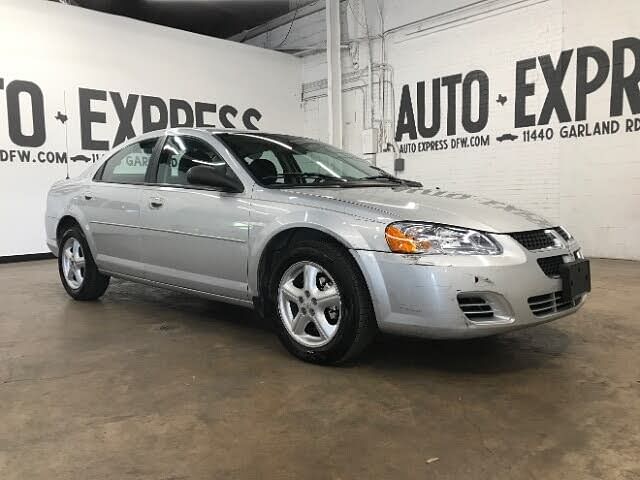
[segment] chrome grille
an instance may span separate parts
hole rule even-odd
[[[495,315],[493,309],[489,303],[484,298],[477,296],[465,296],[463,297],[458,297],[458,303],[460,308],[468,319],[472,320],[487,319],[491,318]]]
[[[537,259],[537,262],[542,270],[547,276],[552,277],[558,277],[560,274],[560,266],[564,263],[562,254],[561,256],[555,256],[540,258]]]
[[[566,300],[562,298],[562,291],[558,291],[553,293],[530,297],[527,301],[532,312],[535,316],[540,317],[552,314],[575,307],[580,303],[581,299],[579,298],[572,300]]]

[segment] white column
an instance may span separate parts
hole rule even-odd
[[[342,103],[341,80],[340,36],[340,0],[326,0],[327,61],[328,71],[328,116],[329,142],[336,147],[342,147]]]

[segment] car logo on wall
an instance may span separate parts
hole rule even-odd
[[[83,162],[87,163],[93,160],[85,155],[79,154],[71,157],[70,156],[70,160],[74,162],[82,161]]]
[[[506,133],[496,138],[496,140],[499,142],[510,141],[514,141],[519,137],[510,133]]]

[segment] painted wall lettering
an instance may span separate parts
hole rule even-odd
[[[81,150],[106,151],[142,133],[173,127],[204,127],[245,128],[251,130],[258,130],[262,114],[257,108],[250,107],[241,112],[236,107],[227,104],[220,107],[217,122],[215,116],[218,110],[216,104],[200,102],[196,102],[192,105],[185,100],[172,98],[166,101],[160,97],[132,94],[82,87],[77,90],[77,103],[78,107]],[[0,93],[4,93],[6,97],[7,132],[11,141],[17,146],[28,148],[41,147],[46,141],[47,131],[43,91],[35,82],[24,80],[13,80],[6,84],[3,77],[0,81]],[[96,127],[108,123],[107,111],[112,108],[115,113],[117,122],[114,138],[101,138],[95,133]],[[134,126],[136,115],[141,119],[142,128],[138,132]],[[26,131],[25,124],[33,125],[31,133]]]
[[[6,89],[6,102],[9,136],[12,142],[21,147],[40,147],[46,142],[46,132],[44,114],[44,98],[41,89],[33,82],[22,80],[15,80],[7,84]],[[30,116],[33,126],[33,130],[32,134],[25,134],[23,128],[23,123],[27,116]],[[20,106],[20,97],[23,96],[28,99],[30,106],[27,112],[22,112]]]
[[[457,135],[458,106],[458,87],[462,84],[461,117],[463,129],[468,133],[476,133],[484,129],[488,121],[489,81],[488,75],[483,70],[475,70],[464,75],[456,74],[431,80],[431,122],[427,127],[427,101],[426,86],[424,81],[416,82],[416,93],[418,117],[418,121],[416,126],[413,102],[409,85],[403,85],[402,90],[396,132],[396,141],[402,141],[405,134],[412,140],[416,140],[419,134],[421,138],[428,139],[436,136],[440,131],[440,127],[443,122],[441,109],[442,97],[446,97],[447,109],[445,119],[447,136]],[[479,91],[479,101],[477,106],[472,105],[472,94],[474,87]],[[473,109],[477,110],[476,119],[472,119]]]
[[[640,114],[640,38],[628,37],[613,41],[609,51],[594,45],[565,50],[556,55],[545,54],[516,61],[514,67],[514,99],[503,112],[512,114],[514,130],[541,127],[540,132],[532,131],[520,136],[510,132],[499,132],[495,139],[498,143],[541,139],[550,140],[556,136],[554,128],[545,131],[545,127],[555,122],[562,124],[588,121],[589,97],[609,84],[609,117]],[[408,84],[402,85],[395,135],[401,153],[444,150],[458,146],[488,146],[491,142],[473,135],[484,132],[489,124],[490,77],[486,71],[478,69],[464,74],[456,74],[435,78],[430,82],[418,81],[414,88]],[[581,138],[590,132],[597,134],[627,133],[625,129],[597,128],[593,125],[585,125],[569,131],[558,138]],[[439,136],[454,137],[460,134],[460,125],[464,133],[472,136],[410,144],[420,139],[429,140]],[[493,86],[498,103],[504,107],[509,99]],[[566,88],[575,88],[574,104],[569,104]],[[541,94],[545,96],[542,102],[531,100]],[[574,78],[568,78],[571,65],[576,65],[572,70]],[[443,102],[447,105],[446,112],[441,111]]]

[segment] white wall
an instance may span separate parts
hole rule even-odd
[[[488,124],[475,135],[489,139],[490,145],[484,147],[454,148],[455,140],[470,141],[472,135],[465,131],[461,123],[462,99],[462,85],[456,85],[455,134],[449,134],[447,125],[449,120],[447,89],[441,86],[440,130],[434,137],[424,138],[419,134],[414,142],[407,133],[397,141],[407,164],[404,176],[420,179],[427,185],[449,190],[471,192],[527,208],[555,221],[567,221],[560,218],[559,203],[560,176],[557,141],[545,141],[525,144],[520,140],[499,142],[495,139],[505,133],[520,134],[514,127],[515,64],[518,60],[551,53],[555,63],[557,51],[561,50],[562,12],[557,1],[542,1],[499,10],[487,15],[483,9],[476,9],[473,16],[455,15],[444,26],[438,17],[408,32],[401,31],[389,36],[387,43],[389,62],[395,66],[395,121],[399,112],[403,86],[408,86],[412,102],[410,106],[418,123],[417,82],[425,81],[426,125],[432,125],[432,80],[457,75],[465,76],[476,69],[485,72],[488,78]],[[471,109],[473,119],[478,117],[479,87],[476,83],[472,88]],[[544,97],[541,74],[532,71],[528,78],[536,81],[538,92]],[[540,110],[542,100],[537,97],[528,102],[530,111]],[[440,150],[412,153],[411,148],[427,146]],[[500,93],[508,99],[504,106],[496,101]]]
[[[3,0],[0,4],[0,191],[0,256],[45,252],[43,221],[46,193],[51,183],[65,176],[65,133],[67,133],[69,157],[77,160],[69,162],[72,177],[87,166],[80,156],[93,161],[114,144],[118,129],[129,134],[127,115],[117,115],[114,101],[131,106],[133,134],[142,134],[142,96],[155,97],[157,102],[169,108],[171,99],[187,102],[186,110],[217,110],[202,114],[202,123],[225,127],[223,117],[237,128],[244,128],[243,115],[248,111],[249,123],[257,128],[299,133],[304,119],[300,105],[301,60],[288,55],[60,4],[38,0]],[[81,111],[81,88],[97,90],[94,94],[104,99],[91,100],[89,108]],[[32,97],[38,104],[38,92],[42,93],[43,115],[32,115]],[[65,100],[68,119],[65,125],[55,118],[58,112],[65,113]],[[149,107],[152,121],[160,120],[160,109]],[[89,135],[90,110],[97,113]],[[17,97],[20,115],[9,104]],[[187,113],[183,112],[177,117],[180,122],[187,121]],[[85,142],[81,138],[81,123],[87,135]],[[30,88],[35,97],[19,91]]]
[[[636,129],[634,133],[620,133],[615,135],[560,141],[556,160],[560,173],[559,218],[573,228],[594,256],[640,259],[640,160],[640,112],[637,108],[633,115],[628,100],[624,99],[624,115],[615,118],[622,124],[626,119],[635,119]],[[571,48],[586,45],[595,45],[605,50],[611,59],[613,40],[632,37],[640,44],[640,2],[634,0],[606,2],[606,8],[600,0],[564,0],[563,5],[566,20],[563,26],[562,48]],[[589,123],[610,118],[611,72],[603,86],[589,96],[588,113],[587,119]],[[627,50],[624,61],[624,74],[629,75],[634,67],[640,72],[640,50],[634,58]],[[567,98],[570,106],[575,94],[574,77],[575,67],[573,62],[567,74]],[[590,64],[589,73],[593,75],[594,65]]]
[[[577,48],[594,46],[604,50],[613,71],[612,49],[614,40],[640,37],[640,1],[622,0],[606,3],[599,0],[504,0],[470,1],[350,0],[348,9],[343,1],[343,42],[350,48],[343,50],[344,89],[344,147],[361,154],[360,132],[369,126],[368,44],[362,22],[367,19],[374,63],[390,66],[382,91],[377,74],[374,78],[374,125],[381,129],[380,145],[393,142],[403,86],[408,86],[417,120],[417,82],[426,81],[427,125],[431,122],[431,79],[482,70],[488,77],[488,117],[486,125],[475,135],[488,139],[490,145],[471,148],[452,148],[452,142],[471,141],[461,122],[463,88],[456,86],[456,134],[447,134],[447,92],[442,90],[441,129],[435,137],[412,140],[405,134],[396,146],[408,151],[401,154],[406,160],[405,176],[420,180],[426,185],[479,194],[529,208],[565,226],[579,238],[589,256],[640,259],[640,156],[640,131],[576,138],[561,138],[564,130],[588,124],[593,131],[597,122],[617,120],[624,130],[626,120],[640,122],[637,101],[623,97],[623,116],[610,116],[612,77],[611,70],[600,88],[588,95],[586,121],[576,123]],[[516,66],[518,61],[548,55],[555,68],[562,50],[573,50],[561,88],[570,117],[561,123],[554,111],[548,124],[529,128],[515,126]],[[303,55],[305,133],[326,140],[326,104],[322,79],[326,78],[326,60],[323,53]],[[322,46],[324,28],[322,11],[296,21],[286,48]],[[549,90],[539,60],[527,73],[526,82],[535,84],[535,94],[526,98],[526,113],[539,118]],[[552,139],[524,141],[525,130],[530,136],[541,127],[554,133]],[[640,62],[628,49],[622,63],[626,77]],[[472,121],[478,117],[479,90],[476,82],[471,90]],[[274,48],[275,31],[250,40]],[[443,147],[445,139],[448,149],[410,152],[429,141]],[[596,75],[595,61],[589,59],[586,70],[588,82]],[[384,54],[380,39],[380,12],[384,31]],[[496,141],[505,133],[518,137],[514,140]],[[504,106],[496,100],[503,94],[507,99]],[[363,96],[366,103],[363,115],[361,103]],[[637,83],[629,89],[637,91]]]
[[[623,96],[624,107],[622,116],[611,116],[610,109],[612,98],[613,42],[631,36],[637,44],[635,57],[629,49],[623,58],[625,76],[640,66],[640,2],[630,0],[609,2],[605,8],[599,0],[550,0],[513,3],[507,2],[491,13],[478,9],[472,17],[465,13],[443,22],[429,20],[413,31],[395,33],[387,40],[388,60],[395,68],[396,113],[403,86],[408,85],[417,116],[416,82],[427,81],[427,124],[431,121],[431,79],[478,70],[486,71],[489,81],[487,126],[475,135],[487,137],[491,145],[472,148],[451,148],[456,140],[469,141],[473,135],[463,130],[461,120],[462,88],[457,86],[456,135],[449,135],[445,130],[447,100],[442,92],[441,131],[432,138],[412,140],[405,134],[400,142],[401,147],[412,148],[426,141],[447,140],[449,149],[403,154],[407,161],[406,175],[448,190],[469,191],[528,208],[566,226],[582,243],[588,256],[640,259],[640,156],[640,98],[631,101]],[[526,81],[535,85],[535,95],[526,98],[526,114],[534,114],[538,124],[549,89],[538,57],[549,55],[555,68],[562,50],[572,50],[559,99],[565,98],[567,111],[560,122],[556,111],[545,124],[518,128],[515,117],[517,61],[533,58],[535,67],[527,72]],[[594,46],[603,50],[608,73],[601,87],[586,97],[586,121],[576,121],[576,76],[586,70],[577,68],[578,48]],[[616,134],[575,138],[561,138],[572,128],[595,128],[597,122],[618,121],[622,129]],[[553,139],[525,141],[527,135],[541,130]],[[476,83],[471,102],[472,118],[477,116],[479,101]],[[586,71],[588,82],[595,77],[597,68],[594,60],[589,60]],[[626,121],[638,122],[637,129],[625,133]],[[516,140],[497,141],[503,134],[516,135]],[[508,98],[504,106],[497,102],[500,93]],[[637,80],[632,90],[638,92]]]

